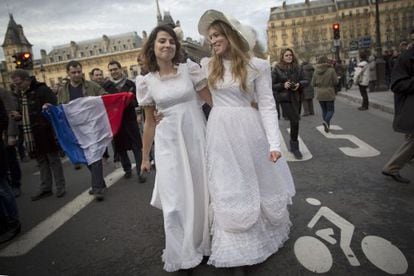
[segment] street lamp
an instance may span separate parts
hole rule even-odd
[[[375,91],[387,91],[388,89],[387,85],[385,83],[385,60],[383,59],[382,52],[381,42],[380,27],[379,6],[379,0],[375,0],[375,6],[376,14],[375,12],[376,32],[376,71],[377,79]]]
[[[42,74],[43,82],[46,83],[45,70],[45,69],[42,63],[40,65],[40,71]]]

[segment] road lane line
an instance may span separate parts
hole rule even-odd
[[[20,236],[12,243],[0,251],[0,257],[10,257],[23,255],[27,253],[51,234],[95,199],[93,196],[89,195],[89,188],[86,190],[46,219],[24,234]],[[105,177],[105,181],[108,188],[118,181],[124,174],[123,168],[119,168],[114,171]],[[136,164],[132,164],[132,168],[133,170]]]

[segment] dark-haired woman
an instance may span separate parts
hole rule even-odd
[[[305,79],[303,71],[299,65],[295,56],[292,50],[287,48],[281,51],[281,54],[279,62],[274,68],[272,75],[272,89],[277,102],[281,105],[283,113],[290,121],[290,150],[294,155],[296,159],[302,159],[303,157],[300,151],[298,138],[299,128],[299,124],[301,109],[301,90],[309,84],[309,81]]]
[[[143,137],[143,154],[141,171],[149,171],[151,166],[149,157],[152,144],[155,140],[155,157],[157,172],[151,204],[163,210],[166,245],[162,257],[165,270],[171,272],[181,269],[188,269],[196,266],[202,261],[203,255],[210,255],[210,241],[208,223],[208,207],[209,201],[205,160],[205,120],[198,100],[198,96],[202,97],[207,103],[211,103],[210,93],[206,87],[207,82],[202,73],[199,65],[189,60],[185,63],[180,63],[180,44],[174,31],[168,26],[158,26],[151,33],[143,49],[144,67],[149,73],[137,79],[137,98],[140,106],[144,107],[145,117]],[[155,107],[163,115],[163,119],[156,127],[154,115]]]

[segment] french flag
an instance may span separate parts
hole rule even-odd
[[[121,123],[124,109],[135,97],[133,93],[126,92],[105,95],[99,96],[91,96],[78,98],[66,104],[61,104],[57,106],[50,105],[43,113],[49,120],[53,126],[60,145],[73,164],[78,164],[83,163],[89,165],[101,159],[106,148],[119,130]]]

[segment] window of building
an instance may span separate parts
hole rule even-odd
[[[124,43],[123,45],[123,49],[127,49],[127,47]]]
[[[84,57],[84,52],[80,51],[82,52],[79,52],[79,57],[82,57],[80,58]]]
[[[58,56],[58,61],[62,61],[62,56]]]
[[[116,51],[117,49],[117,47],[115,46],[113,46],[113,50]]]
[[[50,57],[49,60],[50,63],[53,63],[54,61],[53,57]]]
[[[103,51],[100,47],[99,50],[99,54],[102,54]]]
[[[274,28],[275,27],[274,22],[271,22],[271,28]]]
[[[70,55],[68,53],[66,56],[67,61],[68,60],[70,59]]]
[[[91,49],[89,52],[90,57],[91,56],[93,55],[93,51]]]

